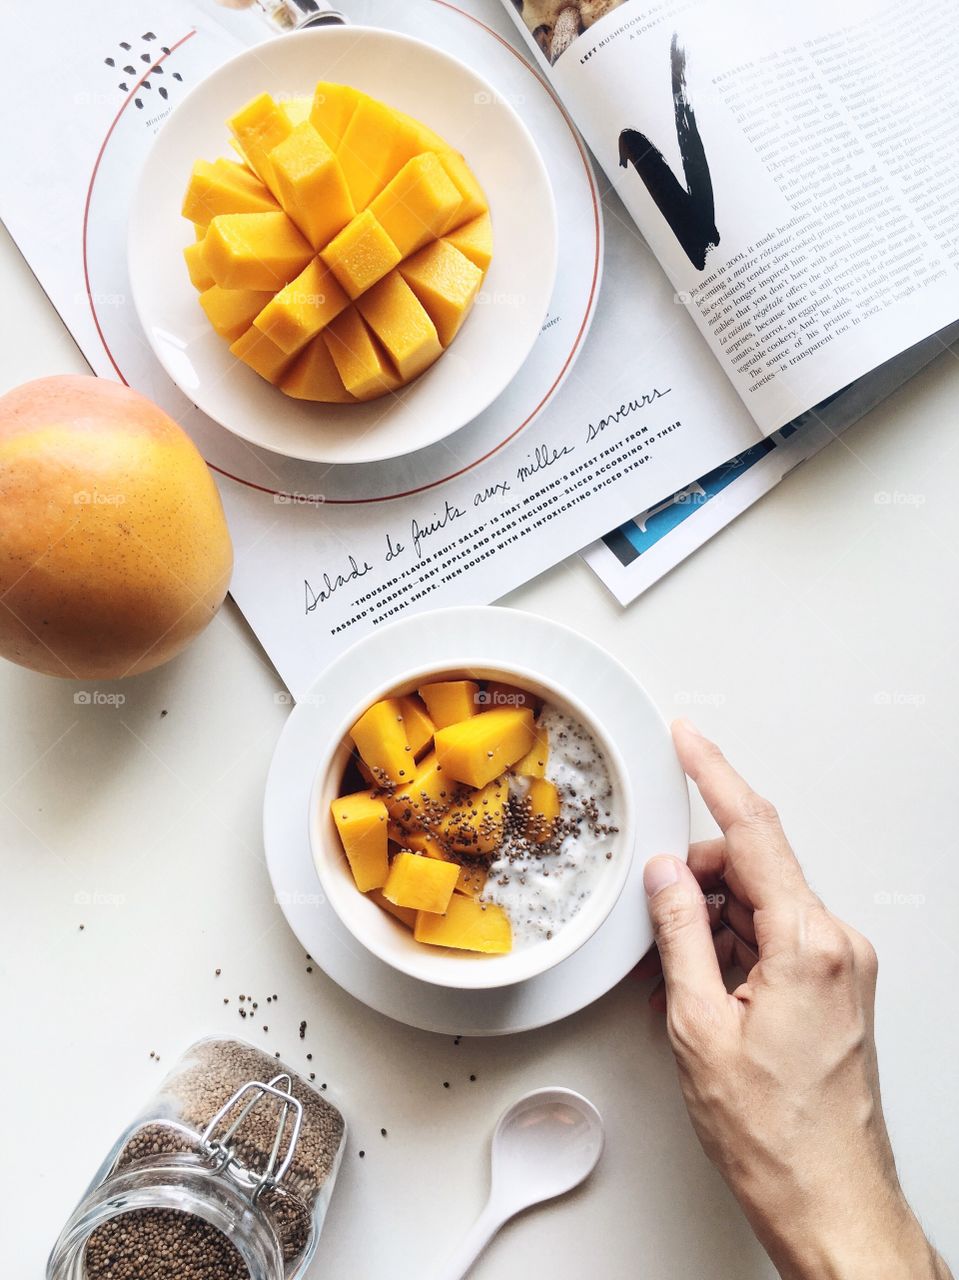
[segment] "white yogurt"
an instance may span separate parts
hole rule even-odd
[[[539,722],[548,732],[549,748],[546,777],[556,785],[562,802],[559,823],[561,838],[538,847],[509,837],[491,866],[482,900],[500,905],[510,918],[515,949],[552,938],[573,917],[603,875],[609,873],[616,818],[612,808],[613,789],[607,762],[600,746],[582,723],[549,703],[542,710]],[[521,803],[529,787],[529,779],[510,775],[510,795]]]

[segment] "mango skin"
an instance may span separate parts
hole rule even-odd
[[[130,388],[93,376],[65,375],[30,381],[0,397],[0,656],[36,671],[71,678],[110,679],[146,672],[176,656],[212,620],[227,592],[233,565],[232,546],[219,495],[206,464],[187,434],[159,408]]]

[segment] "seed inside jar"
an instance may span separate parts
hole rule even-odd
[[[211,1224],[189,1213],[170,1209],[139,1209],[109,1220],[95,1229],[86,1244],[84,1256],[84,1274],[87,1280],[249,1280],[249,1272],[239,1252],[223,1233]]]

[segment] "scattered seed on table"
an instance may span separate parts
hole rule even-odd
[[[309,1076],[310,1080],[315,1080],[316,1077],[314,1072],[310,1072]]]
[[[450,1089],[450,1084],[448,1081],[444,1081],[442,1086],[446,1089]]]
[[[307,1026],[307,1022],[304,1020],[300,1022],[299,1029],[299,1038],[304,1041],[305,1037]]]
[[[361,1159],[365,1157],[365,1150],[360,1150],[358,1154]]]
[[[307,1053],[306,1057],[307,1061],[312,1061],[313,1059],[313,1054],[311,1053]]]
[[[221,975],[221,970],[219,967],[215,969],[215,976],[218,976],[217,977]]]
[[[476,1082],[477,1078],[476,1074],[471,1074],[469,1078],[471,1082]]]
[[[382,1137],[387,1137],[387,1129],[385,1128],[381,1128],[380,1132]]]

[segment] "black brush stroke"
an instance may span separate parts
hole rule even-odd
[[[682,159],[685,187],[678,181],[662,154],[644,134],[631,128],[622,129],[619,139],[619,164],[625,168],[631,163],[693,266],[704,271],[707,252],[720,243],[720,235],[715,223],[715,208],[711,176],[694,111],[687,96],[685,48],[679,45],[678,34],[673,34],[670,50],[673,96],[677,138]]]

